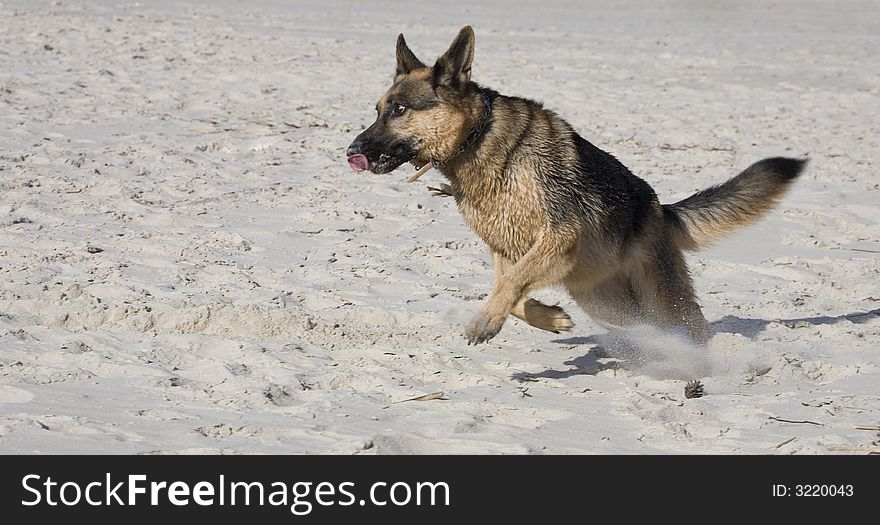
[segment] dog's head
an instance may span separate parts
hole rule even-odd
[[[389,173],[407,161],[420,165],[433,161],[442,161],[454,155],[472,127],[482,116],[483,106],[478,87],[470,81],[472,63],[474,58],[475,36],[471,26],[464,26],[448,49],[432,67],[428,67],[417,58],[408,46],[402,34],[398,37],[396,49],[397,66],[393,84],[376,104],[377,116],[375,122],[354,139],[347,151],[349,165],[356,171],[368,170],[378,174]]]

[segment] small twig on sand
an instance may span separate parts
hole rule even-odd
[[[826,449],[829,451],[835,452],[862,453],[871,455],[876,454],[880,454],[880,447],[833,447]]]
[[[853,428],[857,430],[879,431],[880,431],[880,425],[854,425]]]
[[[776,447],[773,448],[777,449],[781,448],[786,445],[790,443],[796,439],[796,437],[792,437],[774,446]]]
[[[408,399],[393,402],[382,408],[387,408],[392,405],[406,402],[415,401],[422,401],[437,400],[444,399],[444,395],[445,395],[443,391],[439,391],[432,393],[423,395]]]
[[[767,419],[769,419],[781,422],[796,424],[810,424],[820,426],[824,426],[823,424],[811,421],[805,420],[790,420],[771,416]]]

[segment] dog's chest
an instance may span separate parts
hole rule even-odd
[[[535,188],[528,184],[523,184],[471,185],[460,183],[460,194],[458,200],[458,207],[465,221],[489,246],[493,250],[512,260],[516,260],[523,256],[533,244],[544,222],[543,203]]]

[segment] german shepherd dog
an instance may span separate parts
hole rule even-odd
[[[475,48],[474,30],[466,25],[431,68],[414,56],[401,33],[396,46],[397,67],[392,85],[375,106],[379,117],[347,148],[348,164],[355,170],[385,175],[408,161],[418,167],[431,163],[449,182],[436,191],[454,198],[465,221],[490,248],[494,267],[494,288],[483,308],[465,328],[468,344],[487,341],[497,334],[510,314],[535,327],[553,332],[568,331],[574,325],[563,309],[528,297],[529,292],[553,285],[562,285],[591,318],[611,329],[646,323],[665,328],[683,328],[694,342],[704,346],[710,334],[696,297],[683,251],[697,250],[737,228],[755,221],[772,207],[801,172],[806,161],[779,157],[760,160],[729,181],[699,192],[675,204],[661,204],[652,188],[612,156],[581,137],[570,124],[536,101],[506,96],[470,80]]]

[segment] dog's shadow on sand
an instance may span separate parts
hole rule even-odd
[[[636,364],[644,364],[644,356],[639,354],[639,349],[634,346],[621,353],[619,346],[613,352],[615,359],[606,362],[600,361],[612,354],[606,347],[610,340],[619,345],[619,340],[608,334],[574,337],[553,340],[554,343],[569,345],[589,345],[593,347],[586,354],[564,362],[569,368],[564,370],[548,369],[537,373],[519,372],[512,375],[512,379],[519,381],[526,381],[542,379],[563,379],[579,375],[594,375],[602,370],[628,368]],[[859,324],[867,322],[880,316],[880,308],[872,310],[833,316],[823,316],[787,319],[776,319],[770,320],[740,317],[729,315],[709,324],[711,333],[729,333],[738,334],[751,339],[763,332],[769,324],[782,324],[796,328],[806,325],[825,325],[848,321]]]
[[[583,337],[575,337],[553,340],[554,343],[569,345],[589,345],[593,347],[586,354],[563,362],[571,368],[564,370],[548,369],[538,373],[518,372],[512,375],[512,379],[519,381],[532,381],[540,379],[563,379],[579,375],[594,375],[603,370],[626,368],[626,362],[619,359],[615,360],[601,361],[605,358],[610,357],[610,353],[605,347],[609,338],[608,333]]]
[[[880,316],[880,308],[864,312],[857,312],[835,316],[822,316],[803,318],[766,320],[761,319],[743,318],[731,315],[726,316],[710,324],[710,330],[714,333],[735,333],[751,339],[758,335],[770,324],[781,324],[795,328],[805,325],[827,325],[847,321],[858,324],[864,323]]]
[[[594,346],[587,354],[565,361],[564,364],[572,367],[565,370],[548,369],[538,373],[518,372],[512,375],[512,379],[519,381],[532,381],[540,379],[563,379],[578,375],[594,375],[603,370],[621,368],[621,363],[617,361],[607,362],[599,362],[603,358],[608,357],[608,353],[601,347],[602,336],[591,336],[587,337],[576,337],[554,340],[555,343],[574,345],[590,345]]]

